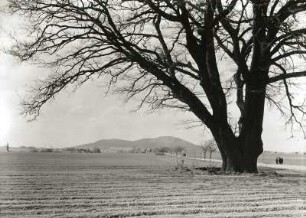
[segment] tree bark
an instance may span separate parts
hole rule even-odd
[[[225,140],[229,138],[225,136],[219,136],[216,138],[217,144],[219,148],[220,154],[221,152],[222,164],[221,171],[229,173],[241,172],[250,173],[258,173],[257,164],[257,160],[259,156],[262,152],[262,143],[261,139],[256,136],[256,135],[249,135],[242,143],[238,139],[234,139],[234,144]]]
[[[240,134],[239,141],[242,152],[242,156],[243,156],[242,160],[244,168],[244,172],[250,173],[254,173],[258,172],[257,167],[257,159],[259,155],[263,152],[263,145],[261,137],[263,121],[265,100],[265,86],[261,86],[256,89],[252,86],[251,88],[247,87],[246,100],[245,114],[243,122],[243,127]]]
[[[263,150],[263,146],[262,142],[261,137],[262,130],[260,124],[261,121],[257,119],[263,111],[261,113],[257,112],[257,116],[255,111],[248,122],[248,125],[244,125],[244,128],[241,137],[236,137],[229,126],[225,127],[220,127],[211,130],[213,135],[215,139],[221,155],[222,161],[222,166],[221,171],[228,173],[258,173],[257,164],[257,160],[259,156]],[[256,108],[253,109],[256,110]]]
[[[222,168],[221,170],[225,172],[242,172],[243,168],[242,163],[241,153],[237,139],[228,125],[221,127],[217,127],[213,129],[211,129],[213,135],[216,141],[218,147],[221,154],[222,160]]]

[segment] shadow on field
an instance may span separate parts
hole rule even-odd
[[[218,174],[222,173],[221,168],[222,167],[197,167],[193,169],[197,171],[202,171],[207,172],[213,174]]]
[[[221,171],[221,167],[217,167],[213,166],[209,167],[203,166],[205,167],[188,167],[186,166],[182,168],[176,168],[174,169],[180,173],[186,173],[194,175],[235,175],[239,176],[239,175],[243,176],[248,175],[259,177],[268,177],[272,178],[273,177],[298,178],[306,178],[306,174],[302,172],[289,170],[281,169],[276,170],[272,168],[266,168],[268,167],[263,168],[259,168],[259,172],[257,174],[239,173],[229,173]]]

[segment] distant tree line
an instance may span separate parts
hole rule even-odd
[[[97,147],[92,148],[94,149],[84,148],[68,148],[64,150],[71,152],[72,153],[101,153],[101,149]]]
[[[155,148],[154,151],[155,154],[163,154],[168,153],[176,155],[176,156],[179,155],[185,156],[186,155],[186,151],[184,147],[180,146],[176,146],[173,148],[165,147]]]
[[[162,147],[152,148],[144,148],[134,147],[128,151],[125,152],[134,153],[152,153],[152,152],[158,155],[162,155],[166,153],[174,154],[177,155],[181,155],[186,154],[185,148],[181,146],[176,146],[172,148],[164,146],[160,146]],[[121,153],[124,151],[120,150],[119,153]]]
[[[94,149],[84,148],[71,148],[59,149],[49,148],[45,148],[29,147],[29,151],[32,152],[39,152],[43,153],[60,152],[65,151],[63,152],[78,153],[101,153],[101,149],[97,147],[92,148]]]

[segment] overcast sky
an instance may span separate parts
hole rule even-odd
[[[144,137],[148,138],[167,135],[179,137],[188,141],[199,144],[201,141],[209,139],[210,136],[207,130],[205,132],[202,127],[190,129],[186,129],[182,122],[194,116],[171,110],[164,110],[153,113],[149,113],[144,110],[134,113],[129,112],[135,108],[135,102],[123,104],[123,97],[110,95],[105,98],[104,89],[100,87],[98,81],[89,82],[81,88],[75,92],[67,91],[61,94],[52,102],[43,107],[42,115],[34,122],[29,123],[20,113],[21,109],[19,105],[21,98],[25,95],[25,91],[29,86],[33,85],[33,81],[49,71],[38,67],[20,63],[7,54],[1,53],[0,56],[0,146],[8,142],[13,146],[61,147],[72,146],[108,138],[116,138],[132,140],[139,139]],[[290,130],[285,130],[284,125],[278,113],[267,108],[264,122],[263,133],[264,149],[278,151],[295,151],[306,152],[306,142],[301,133],[297,133],[295,138],[291,138]],[[9,17],[2,14],[0,18],[1,31],[0,36],[0,45],[8,46],[9,41],[7,33],[14,35],[18,20]]]

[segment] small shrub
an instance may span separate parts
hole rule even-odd
[[[30,149],[30,152],[36,152],[34,153],[38,152],[38,149],[34,147],[30,147],[29,151]]]
[[[177,158],[176,161],[175,170],[183,171],[186,167],[184,165],[185,162],[185,158],[181,157],[179,158]]]
[[[180,146],[177,146],[173,148],[172,150],[173,154],[174,152],[176,156],[181,155],[183,155],[185,148]]]
[[[159,147],[161,148],[156,148],[154,149],[154,153],[157,154],[164,153],[162,154],[168,153],[172,150],[171,149],[167,147]]]
[[[53,152],[54,151],[53,148],[42,148],[40,152]]]
[[[64,150],[71,152],[72,153],[76,152],[76,149],[74,148],[67,148]]]
[[[94,147],[93,152],[94,153],[101,153],[101,149],[97,147]]]
[[[128,153],[140,153],[140,148],[136,147],[134,147],[128,151],[130,152]]]

